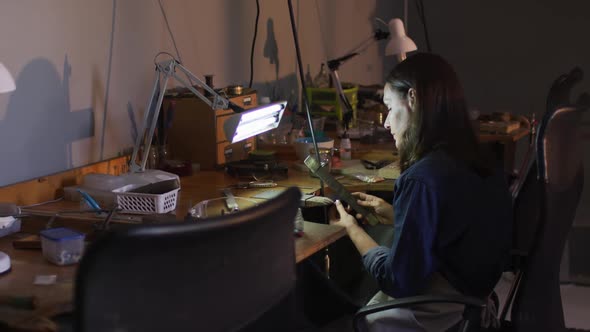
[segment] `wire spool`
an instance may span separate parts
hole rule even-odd
[[[229,95],[235,95],[233,96],[241,95],[243,92],[243,86],[241,85],[231,85],[227,87],[227,91]]]

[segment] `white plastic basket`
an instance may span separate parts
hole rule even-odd
[[[166,193],[157,195],[155,194],[131,193],[117,193],[117,203],[122,213],[136,213],[140,214],[159,213],[166,213],[175,210],[179,188],[178,188]]]
[[[152,213],[166,213],[175,210],[178,196],[178,192],[181,188],[173,181],[166,184],[168,185],[163,188],[160,186],[158,193],[132,192],[137,189],[137,185],[129,185],[113,190],[116,196],[117,204],[122,213],[151,214]],[[173,188],[169,187],[171,183],[175,186]]]

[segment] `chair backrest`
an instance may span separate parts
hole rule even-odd
[[[561,106],[572,105],[571,100],[572,87],[583,79],[583,71],[578,67],[574,67],[569,73],[561,75],[553,82],[548,94],[546,102],[546,110],[549,111],[554,110]]]
[[[516,256],[527,256],[531,249],[538,227],[541,208],[539,204],[540,196],[540,190],[538,178],[538,149],[537,142],[532,142],[529,148],[526,152],[517,178],[511,187],[514,207],[513,251]],[[543,114],[542,120],[546,118],[545,122],[540,124],[546,128],[548,119],[545,114],[555,112],[557,108],[572,105],[571,97],[573,86],[583,79],[583,72],[579,67],[574,67],[569,73],[561,75],[553,81],[548,93],[546,100],[546,110]],[[585,100],[587,94],[583,94],[575,105],[582,108],[587,107]],[[538,128],[530,128],[535,131],[535,140],[539,140],[539,133]],[[520,262],[513,262],[517,269]]]
[[[551,86],[546,99],[546,111],[550,112],[562,106],[572,105],[571,96],[573,86],[583,79],[583,71],[578,67],[574,67],[569,73],[560,75],[557,79],[554,80]],[[529,175],[536,172],[536,151],[535,141],[531,143],[525,154],[516,179],[511,185],[511,190],[514,203],[519,199],[521,189],[530,185],[529,178],[535,179],[536,173],[531,178]],[[587,94],[582,94],[577,103],[579,105],[589,104],[588,99],[590,99]],[[537,127],[532,127],[529,123],[529,129],[536,134]],[[525,181],[528,184],[525,186]]]
[[[289,188],[276,198],[241,212],[194,222],[181,222],[170,225],[146,225],[106,234],[89,247],[80,264],[75,287],[75,326],[78,331],[235,331],[246,328],[280,303],[289,306],[295,304],[285,302],[294,289],[295,279],[294,219],[300,202],[300,191],[296,188]],[[286,317],[270,317],[283,324],[289,324]],[[289,314],[290,310],[280,311]]]
[[[537,179],[534,190],[538,197],[538,220],[522,276],[511,311],[511,319],[517,331],[559,331],[564,329],[564,323],[559,284],[559,272],[561,259],[568,233],[572,225],[580,198],[583,185],[583,167],[582,142],[580,138],[580,125],[582,113],[586,108],[579,105],[559,106],[552,110],[548,110],[542,119],[536,139],[536,167]]]
[[[537,174],[536,149],[532,148],[531,155],[527,163],[522,169],[523,175],[518,180],[513,189],[513,238],[512,249],[514,257],[526,257],[531,249],[538,225],[541,209],[539,204],[540,194],[539,182]],[[517,270],[523,261],[520,260],[512,262]]]

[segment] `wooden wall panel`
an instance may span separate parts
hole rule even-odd
[[[82,180],[84,175],[91,173],[102,173],[116,175],[127,172],[129,156],[124,156],[111,159],[51,175],[40,177],[39,178],[3,187],[0,187],[0,202],[11,202],[21,206],[34,204],[55,199],[63,196],[63,187],[79,184]]]

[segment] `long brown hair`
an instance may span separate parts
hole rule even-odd
[[[483,161],[479,152],[477,139],[470,121],[463,90],[458,78],[451,65],[438,55],[426,53],[420,53],[409,57],[397,65],[388,76],[386,80],[394,90],[399,92],[403,98],[407,98],[408,93],[411,88],[415,90],[415,102],[410,116],[409,125],[403,135],[403,139],[400,148],[400,169],[404,171],[431,151],[439,148],[444,150],[455,159],[463,162],[484,177],[492,172]]]

